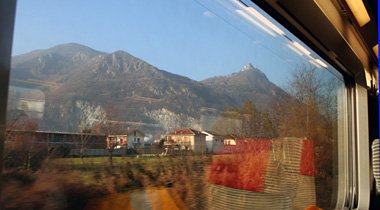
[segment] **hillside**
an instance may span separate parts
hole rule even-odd
[[[215,77],[200,82],[178,75],[161,70],[146,62],[123,51],[118,51],[111,53],[100,52],[79,44],[64,44],[44,50],[39,50],[13,57],[12,66],[12,85],[32,87],[42,90],[45,95],[45,109],[41,127],[46,130],[76,131],[84,115],[91,113],[92,121],[104,119],[105,115],[125,127],[137,127],[145,130],[160,131],[166,131],[179,127],[190,127],[200,128],[209,125],[216,116],[227,107],[237,107],[247,100],[251,100],[256,106],[261,107],[278,97],[282,97],[285,93],[267,79],[264,73],[248,64],[241,71],[228,76]]]
[[[262,71],[258,69],[253,67],[252,64],[246,64],[239,72],[226,76],[219,76],[210,78],[202,81],[202,83],[221,94],[223,93],[232,97],[234,101],[236,101],[240,104],[245,101],[248,100],[252,101],[256,106],[262,109],[266,108],[268,104],[271,104],[273,100],[277,100],[280,98],[286,97],[287,94],[280,88],[268,80],[266,76]]]

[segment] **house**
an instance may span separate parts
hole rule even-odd
[[[210,131],[202,131],[203,134],[206,134],[205,140],[206,142],[207,152],[210,153],[215,153],[219,151],[223,148],[224,142],[223,136],[214,132]]]
[[[247,148],[254,149],[261,148],[262,145],[266,145],[266,144],[271,141],[269,139],[261,138],[239,138],[232,135],[228,135],[223,137],[224,144],[216,153],[222,154],[239,153],[243,151],[248,151],[246,150]]]
[[[117,149],[124,148],[124,149],[128,147],[128,135],[108,135],[106,138],[107,145],[107,149]]]
[[[181,151],[185,150],[186,151],[191,151],[195,153],[196,154],[202,154],[206,152],[206,139],[205,141],[206,134],[205,134],[200,131],[194,129],[188,128],[184,128],[182,129],[178,129],[173,131],[169,133],[165,136],[165,142],[164,144],[167,148],[175,146],[178,147]]]
[[[6,142],[11,142],[17,139],[17,138],[26,139],[32,143],[39,147],[45,147],[50,152],[63,152],[62,156],[79,156],[81,152],[81,143],[85,143],[83,155],[86,156],[103,156],[108,154],[106,149],[107,145],[104,140],[106,136],[102,134],[81,133],[67,132],[44,131],[26,130],[6,130]],[[82,140],[85,139],[85,142]]]
[[[132,130],[128,130],[127,134],[117,135],[108,135],[106,139],[107,144],[107,148],[111,148],[113,146],[115,150],[116,149],[128,149],[130,148],[135,149],[139,149],[144,148],[144,140],[145,134],[142,132],[136,129]]]
[[[139,130],[135,129],[131,130],[129,130],[127,134],[128,136],[128,148],[139,149],[144,148],[144,140],[145,134]]]
[[[221,146],[216,150],[214,150],[214,153],[222,154],[225,153],[233,153],[231,152],[235,151],[238,139],[236,136],[232,135],[224,135],[220,137],[222,139]]]
[[[236,142],[237,138],[235,136],[231,135],[227,135],[223,136],[223,139],[224,145],[230,145],[235,146],[237,144],[237,140]]]

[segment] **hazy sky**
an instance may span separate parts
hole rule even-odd
[[[238,14],[239,5],[235,4],[228,0],[116,0],[110,1],[94,0],[18,0],[13,49],[13,56],[37,49],[44,49],[60,44],[73,42],[85,45],[100,51],[109,52],[123,50],[150,63],[161,69],[189,77],[196,80],[202,80],[212,76],[227,75],[240,70],[245,64],[250,63],[263,71],[272,82],[282,85],[289,76],[290,71],[304,63],[309,63],[307,58],[298,52],[289,49],[289,41],[275,32],[269,33]],[[279,26],[291,39],[296,40],[286,30]]]

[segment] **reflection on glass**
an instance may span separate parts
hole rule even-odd
[[[2,205],[8,209],[277,209],[331,208],[336,195],[334,189],[338,178],[336,161],[338,133],[338,106],[344,98],[337,93],[345,86],[339,73],[249,1],[196,1],[170,3],[135,1],[84,4],[73,1],[57,2],[19,1],[15,33],[14,56],[12,60],[11,88],[9,94],[6,150],[4,158],[5,169]],[[62,22],[62,11],[67,18]],[[25,42],[26,37],[34,42]]]

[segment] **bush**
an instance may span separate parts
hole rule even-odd
[[[139,154],[135,149],[131,148],[130,148],[126,150],[126,155],[138,155]]]
[[[72,174],[48,174],[42,173],[36,174],[21,172],[16,172],[12,171],[4,174],[3,176],[4,180],[7,180],[4,185],[0,202],[0,206],[2,206],[4,210],[22,210],[26,209],[41,210],[45,209],[66,210],[83,210],[89,199],[100,197],[110,193],[104,187],[92,185],[84,185],[83,183],[73,180]]]
[[[7,145],[6,148],[7,152],[4,156],[4,168],[9,169],[18,169],[31,170],[35,171],[39,169],[46,158],[48,154],[46,145],[42,145],[37,142],[11,142],[12,145]]]
[[[52,153],[54,157],[68,157],[70,153],[71,148],[70,150],[70,148],[66,146],[61,145],[55,148],[52,148]]]

